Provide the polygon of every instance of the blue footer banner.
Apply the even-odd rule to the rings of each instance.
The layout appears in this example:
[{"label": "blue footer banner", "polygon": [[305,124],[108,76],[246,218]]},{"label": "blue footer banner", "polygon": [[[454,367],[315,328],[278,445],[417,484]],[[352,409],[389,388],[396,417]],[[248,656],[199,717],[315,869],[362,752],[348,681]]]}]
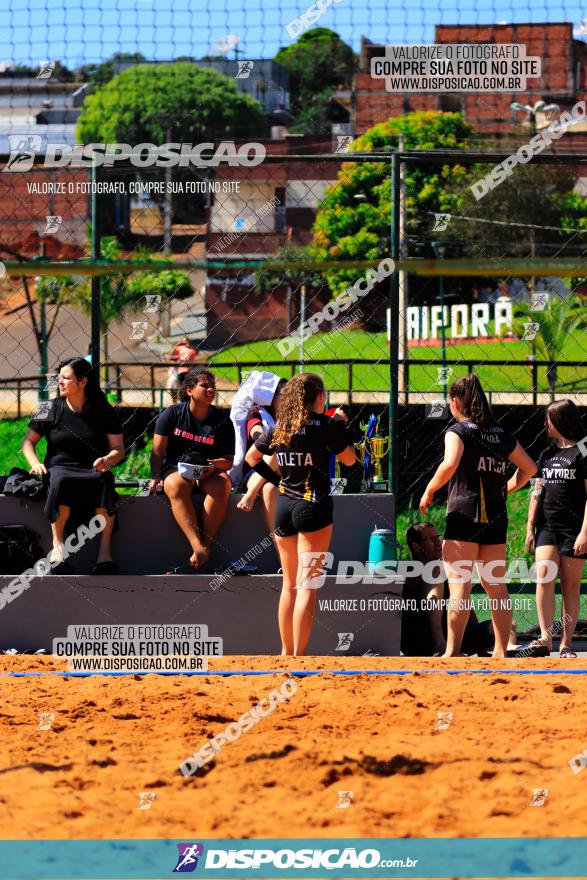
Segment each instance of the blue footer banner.
[{"label": "blue footer banner", "polygon": [[190,874],[197,878],[328,878],[450,878],[587,877],[587,841],[583,838],[492,838],[470,839],[457,838],[289,839],[184,839],[178,840],[115,840],[49,841],[20,840],[0,841],[0,879],[5,880],[128,880],[159,880],[179,874]]}]

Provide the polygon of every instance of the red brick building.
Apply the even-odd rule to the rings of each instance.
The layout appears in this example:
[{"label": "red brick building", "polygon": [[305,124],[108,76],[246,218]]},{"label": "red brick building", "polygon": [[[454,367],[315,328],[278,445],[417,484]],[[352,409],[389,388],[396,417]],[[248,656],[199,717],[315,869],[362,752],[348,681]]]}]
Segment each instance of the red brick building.
[{"label": "red brick building", "polygon": [[[233,266],[244,258],[255,259],[277,256],[284,245],[304,246],[312,241],[312,228],[318,207],[328,187],[335,183],[344,155],[337,161],[290,158],[296,156],[328,154],[333,152],[332,140],[316,136],[286,135],[284,139],[264,141],[268,156],[284,158],[276,161],[267,160],[253,168],[219,166],[214,177],[218,184],[230,181],[238,182],[238,192],[216,194],[211,205],[206,240],[206,257],[224,261],[222,268],[210,268],[206,280],[205,302],[208,318],[208,339],[216,345],[273,337],[289,332],[292,322],[298,318],[299,294],[284,283],[269,292],[260,293],[254,269]],[[308,315],[323,306],[318,296],[308,288]]]},{"label": "red brick building", "polygon": [[[514,112],[510,106],[513,101],[532,105],[539,100],[558,104],[562,110],[569,109],[578,101],[587,100],[587,43],[573,38],[573,24],[565,22],[553,24],[449,25],[435,26],[435,43],[509,43],[526,44],[526,56],[539,56],[542,60],[542,74],[540,78],[526,80],[528,88],[525,92],[473,93],[390,93],[385,90],[385,80],[371,77],[370,70],[371,58],[385,55],[385,46],[373,43],[363,37],[360,56],[360,69],[355,76],[352,120],[355,134],[361,134],[375,124],[388,118],[412,111],[431,110],[461,112],[480,134],[494,137],[511,134],[517,125],[526,121],[522,114]],[[587,131],[587,125],[573,126],[572,136],[578,134],[580,129]],[[539,129],[548,122],[539,115],[536,122]]]}]

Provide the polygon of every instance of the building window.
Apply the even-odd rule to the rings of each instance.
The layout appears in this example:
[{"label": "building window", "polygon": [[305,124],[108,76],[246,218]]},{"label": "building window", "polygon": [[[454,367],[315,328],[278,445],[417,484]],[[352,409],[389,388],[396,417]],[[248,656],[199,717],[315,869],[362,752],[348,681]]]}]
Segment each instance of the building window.
[{"label": "building window", "polygon": [[462,96],[458,94],[441,94],[438,99],[438,110],[445,112],[457,112],[459,113],[463,111],[462,100]]}]

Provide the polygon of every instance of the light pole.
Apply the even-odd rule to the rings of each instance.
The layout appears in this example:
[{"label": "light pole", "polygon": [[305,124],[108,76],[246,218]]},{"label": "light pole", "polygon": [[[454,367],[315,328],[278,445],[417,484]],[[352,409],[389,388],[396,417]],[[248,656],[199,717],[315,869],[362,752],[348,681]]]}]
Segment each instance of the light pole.
[{"label": "light pole", "polygon": [[560,109],[559,105],[554,103],[546,104],[543,100],[539,100],[533,105],[527,105],[517,102],[512,102],[510,106],[512,110],[516,111],[525,112],[529,118],[531,126],[532,136],[536,135],[536,119],[538,112],[547,113],[557,111]]},{"label": "light pole", "polygon": [[305,349],[304,328],[306,317],[306,285],[302,283],[300,294],[300,329],[299,333],[300,339],[300,357],[299,372],[302,373],[304,369]]},{"label": "light pole", "polygon": [[[447,400],[447,386],[446,363],[446,340],[444,288],[444,283],[443,276],[439,274],[439,295],[441,311],[441,354],[442,368],[441,383],[443,391],[443,397],[445,404]],[[443,259],[446,249],[446,245],[433,240],[431,244],[437,259]]]}]

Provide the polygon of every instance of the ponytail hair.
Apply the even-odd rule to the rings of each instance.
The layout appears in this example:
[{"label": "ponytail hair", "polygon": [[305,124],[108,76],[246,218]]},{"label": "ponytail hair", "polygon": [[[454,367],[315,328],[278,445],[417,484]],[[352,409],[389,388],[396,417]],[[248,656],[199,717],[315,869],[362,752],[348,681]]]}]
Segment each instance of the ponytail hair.
[{"label": "ponytail hair", "polygon": [[282,445],[288,446],[293,436],[309,418],[312,412],[312,408],[319,394],[324,392],[324,383],[319,375],[311,373],[301,373],[289,380],[282,391],[278,417],[273,436],[273,446]]},{"label": "ponytail hair", "polygon": [[100,386],[98,375],[87,360],[81,357],[71,357],[60,362],[58,368],[60,370],[67,365],[71,367],[78,382],[85,377],[88,381],[85,387],[86,398],[90,406],[106,407],[109,406],[108,401]]},{"label": "ponytail hair", "polygon": [[[546,411],[546,422],[549,420],[562,437],[569,440],[578,441],[583,438],[585,433],[582,426],[580,411],[572,400],[568,399],[564,399],[553,402],[549,405]],[[553,438],[553,445],[557,445]]]},{"label": "ponytail hair", "polygon": [[487,429],[495,425],[496,421],[479,379],[474,373],[470,374],[454,381],[449,390],[450,397],[461,401],[463,415],[478,426]]}]

